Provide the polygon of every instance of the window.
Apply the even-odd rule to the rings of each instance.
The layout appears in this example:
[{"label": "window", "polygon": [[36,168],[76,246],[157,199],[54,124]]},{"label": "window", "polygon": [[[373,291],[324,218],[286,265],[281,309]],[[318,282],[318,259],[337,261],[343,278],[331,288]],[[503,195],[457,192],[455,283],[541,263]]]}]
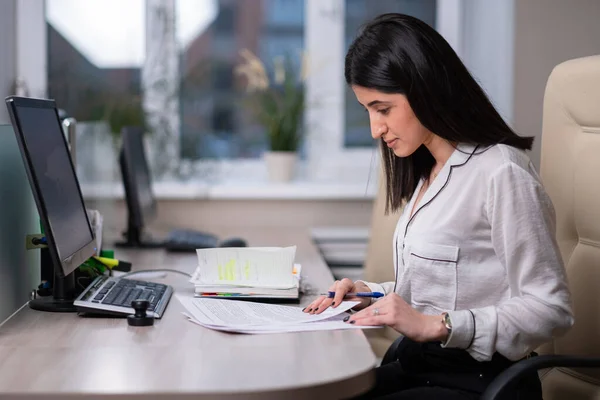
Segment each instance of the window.
[{"label": "window", "polygon": [[[78,146],[83,155],[79,160],[105,159],[109,152],[116,153],[120,129],[123,125],[144,123],[144,113],[155,111],[154,120],[163,121],[148,128],[160,139],[154,142],[162,150],[175,146],[175,152],[151,161],[156,172],[156,162],[163,158],[175,160],[220,160],[255,159],[261,156],[266,147],[265,136],[261,127],[254,122],[243,101],[244,89],[234,74],[234,68],[240,61],[239,50],[248,49],[262,59],[270,73],[273,57],[290,53],[299,70],[304,39],[304,0],[177,0],[170,14],[175,14],[176,26],[146,31],[146,25],[158,26],[162,22],[160,14],[170,10],[159,0],[85,0],[47,0],[46,14],[48,34],[48,92],[66,112],[80,122],[80,129],[86,132]],[[82,180],[112,180],[116,172],[96,173],[98,165],[82,166]],[[177,98],[168,100],[165,92],[172,90]],[[170,43],[164,35],[174,34],[176,43]],[[144,75],[148,83],[149,89],[144,87]],[[150,106],[143,102],[151,97]],[[173,107],[175,112],[164,111]]]},{"label": "window", "polygon": [[[376,1],[360,0],[345,0],[345,46],[344,51],[346,51],[362,25],[380,14],[394,12],[402,13],[414,16],[422,20],[431,26],[435,26],[436,0],[380,0]],[[358,104],[351,89],[346,87],[344,99],[345,103],[345,118],[344,145],[348,148],[373,146],[376,142],[365,132],[369,132],[369,122],[362,106]]]},{"label": "window", "polygon": [[82,182],[99,180],[114,181],[118,176],[116,169],[116,148],[121,125],[140,125],[143,121],[141,70],[144,60],[144,0],[133,0],[125,2],[118,0],[89,0],[82,2],[75,0],[46,0],[46,7],[48,96],[56,100],[59,107],[79,122],[77,148],[78,156],[77,172]]},{"label": "window", "polygon": [[[175,0],[175,26],[165,30],[146,30],[150,18],[159,18],[159,8],[171,3],[160,0],[46,0],[47,10],[49,95],[88,130],[78,144],[78,151],[84,153],[78,160],[96,160],[94,165],[78,166],[83,180],[118,180],[118,173],[108,167],[101,149],[111,150],[113,159],[121,125],[141,123],[147,110],[156,128],[149,141],[150,160],[156,172],[156,164],[167,159],[171,165],[160,168],[178,170],[184,163],[191,176],[214,181],[224,176],[250,180],[265,173],[261,158],[266,146],[263,128],[255,123],[244,102],[244,88],[234,73],[241,49],[249,49],[262,59],[270,73],[273,57],[290,54],[298,64],[303,49],[309,57],[306,100],[303,177],[312,181],[365,182],[373,171],[376,154],[368,127],[368,119],[343,81],[343,62],[346,50],[362,24],[379,14],[386,12],[401,12],[413,15],[432,25],[440,19],[440,4],[432,0]],[[150,20],[152,27],[168,20]]]},{"label": "window", "polygon": [[[241,60],[239,54],[241,49],[249,49],[263,61],[268,71],[272,66],[272,59],[290,52],[294,55],[300,55],[303,49],[304,23],[304,0],[219,0],[213,20],[207,23],[181,52],[182,67],[181,86],[181,157],[191,160],[251,159],[260,157],[266,148],[265,136],[262,127],[255,123],[244,102],[244,87],[235,79],[234,68]],[[296,63],[300,62],[300,57],[293,57]]]},{"label": "window", "polygon": [[347,88],[343,77],[344,59],[348,47],[361,25],[379,14],[389,12],[400,12],[414,15],[431,24],[435,24],[437,5],[435,0],[324,0],[307,2],[306,36],[307,40],[306,47],[311,59],[309,70],[314,71],[307,83],[307,96],[309,103],[314,105],[307,109],[307,122],[311,135],[308,147],[309,168],[311,178],[317,180],[357,181],[364,182],[376,175],[377,152],[370,134],[368,117],[358,104],[351,90]]},{"label": "window", "polygon": [[219,11],[214,21],[214,29],[215,33],[223,35],[231,35],[234,33],[236,25],[236,8],[234,4],[221,2],[218,7]]}]

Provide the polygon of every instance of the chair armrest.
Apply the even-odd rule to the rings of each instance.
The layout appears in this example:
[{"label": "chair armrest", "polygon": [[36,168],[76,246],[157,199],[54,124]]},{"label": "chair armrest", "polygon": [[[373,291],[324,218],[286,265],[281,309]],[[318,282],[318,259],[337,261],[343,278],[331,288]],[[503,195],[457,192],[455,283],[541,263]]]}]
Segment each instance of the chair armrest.
[{"label": "chair armrest", "polygon": [[541,355],[517,362],[497,376],[482,395],[481,400],[493,400],[500,399],[501,394],[512,385],[517,383],[523,374],[536,370],[552,367],[568,367],[591,368],[600,368],[600,358],[594,357],[582,357],[566,355]]},{"label": "chair armrest", "polygon": [[400,343],[404,337],[403,334],[396,339],[394,341],[390,346],[384,355],[383,359],[382,360],[381,365],[383,365],[387,364],[396,360],[396,355],[398,347]]}]

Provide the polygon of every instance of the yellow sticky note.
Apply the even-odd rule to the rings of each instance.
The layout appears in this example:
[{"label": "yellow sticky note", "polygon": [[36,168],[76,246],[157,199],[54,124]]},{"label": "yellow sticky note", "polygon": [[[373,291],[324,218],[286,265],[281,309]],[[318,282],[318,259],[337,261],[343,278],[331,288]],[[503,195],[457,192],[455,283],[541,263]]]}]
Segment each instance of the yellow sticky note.
[{"label": "yellow sticky note", "polygon": [[235,263],[236,265],[235,259],[231,259],[225,266],[226,272],[226,279],[230,281],[236,280],[235,279]]},{"label": "yellow sticky note", "polygon": [[244,268],[245,275],[245,279],[249,279],[250,271],[250,266],[249,261],[246,261],[245,270]]}]

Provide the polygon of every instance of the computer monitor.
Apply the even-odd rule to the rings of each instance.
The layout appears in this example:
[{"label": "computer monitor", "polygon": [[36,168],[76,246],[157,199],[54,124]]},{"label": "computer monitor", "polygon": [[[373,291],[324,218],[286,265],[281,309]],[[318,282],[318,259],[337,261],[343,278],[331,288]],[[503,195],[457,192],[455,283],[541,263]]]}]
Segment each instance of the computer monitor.
[{"label": "computer monitor", "polygon": [[169,251],[195,252],[198,248],[225,247],[242,247],[247,245],[246,240],[239,238],[229,238],[221,241],[217,236],[211,233],[187,229],[173,229],[167,234],[166,238],[157,240],[150,237],[144,229],[157,215],[156,201],[152,189],[152,183],[150,171],[144,149],[142,129],[137,127],[124,127],[121,132],[122,140],[122,146],[119,158],[128,212],[127,229],[124,233],[125,241],[115,243],[116,246],[123,247],[150,248],[162,247]]},{"label": "computer monitor", "polygon": [[152,182],[151,175],[144,149],[143,140],[143,131],[140,127],[124,127],[121,133],[122,145],[119,157],[119,161],[125,193],[125,197],[128,213],[127,229],[124,234],[126,242],[118,242],[117,246],[130,247],[161,247],[164,242],[152,240],[144,231],[144,226],[148,224],[156,217],[157,211],[156,201],[152,189]]},{"label": "computer monitor", "polygon": [[54,100],[28,98],[11,96],[5,100],[37,207],[45,237],[49,258],[54,267],[55,277],[53,288],[53,298],[42,298],[30,303],[30,307],[46,311],[75,311],[72,303],[75,296],[73,272],[84,262],[96,253],[96,244],[92,228],[89,221],[80,187],[68,149]]}]

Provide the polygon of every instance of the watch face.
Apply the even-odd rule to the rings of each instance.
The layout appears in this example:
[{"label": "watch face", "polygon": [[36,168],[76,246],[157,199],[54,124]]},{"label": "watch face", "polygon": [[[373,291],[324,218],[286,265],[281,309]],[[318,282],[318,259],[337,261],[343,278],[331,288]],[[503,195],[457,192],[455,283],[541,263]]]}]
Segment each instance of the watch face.
[{"label": "watch face", "polygon": [[447,329],[451,329],[452,327],[452,325],[449,314],[447,313],[445,313],[444,318],[444,322],[445,324]]}]

